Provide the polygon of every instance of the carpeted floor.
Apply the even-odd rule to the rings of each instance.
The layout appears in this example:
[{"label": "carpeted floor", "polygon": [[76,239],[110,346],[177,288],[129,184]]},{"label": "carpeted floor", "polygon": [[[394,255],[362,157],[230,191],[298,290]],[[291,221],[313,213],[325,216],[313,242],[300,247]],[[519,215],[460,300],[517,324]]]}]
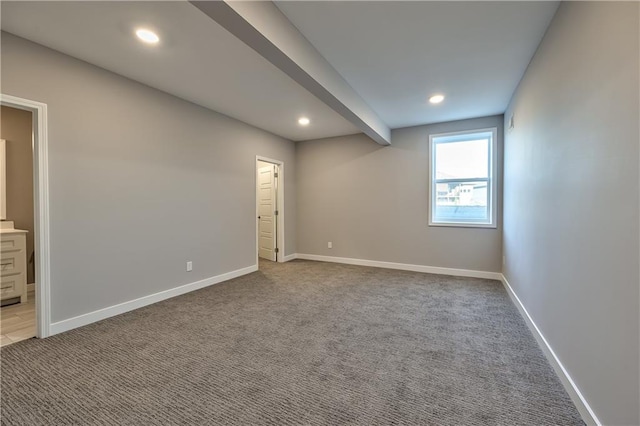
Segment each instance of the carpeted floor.
[{"label": "carpeted floor", "polygon": [[499,281],[453,277],[297,260],[285,264],[261,263],[261,271],[43,340],[24,341],[1,349],[1,392],[2,425],[171,425],[175,424],[300,425],[358,424],[363,425],[565,425],[584,424]]}]

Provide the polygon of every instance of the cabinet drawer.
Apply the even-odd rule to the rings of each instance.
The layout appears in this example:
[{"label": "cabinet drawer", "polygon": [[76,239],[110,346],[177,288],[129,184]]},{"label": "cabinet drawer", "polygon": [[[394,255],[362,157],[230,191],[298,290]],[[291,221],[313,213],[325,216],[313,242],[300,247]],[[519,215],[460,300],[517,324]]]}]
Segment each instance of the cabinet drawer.
[{"label": "cabinet drawer", "polygon": [[17,235],[2,235],[0,238],[0,252],[4,253],[4,252],[20,250],[26,250],[26,239],[24,235]]},{"label": "cabinet drawer", "polygon": [[6,274],[13,274],[24,273],[26,268],[25,255],[25,250],[18,250],[16,251],[7,251],[0,253],[0,273],[3,277]]},{"label": "cabinet drawer", "polygon": [[4,299],[16,297],[21,297],[25,279],[24,274],[19,274],[0,277],[0,299]]}]

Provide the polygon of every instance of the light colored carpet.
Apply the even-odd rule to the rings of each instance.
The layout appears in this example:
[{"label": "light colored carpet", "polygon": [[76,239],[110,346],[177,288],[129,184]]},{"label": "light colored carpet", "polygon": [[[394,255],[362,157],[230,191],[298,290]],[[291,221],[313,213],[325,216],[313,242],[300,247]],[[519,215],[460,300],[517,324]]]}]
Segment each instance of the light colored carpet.
[{"label": "light colored carpet", "polygon": [[499,281],[451,277],[299,260],[284,264],[262,263],[261,271],[44,340],[27,340],[1,349],[2,425],[170,425],[174,424],[307,425],[359,424],[364,425],[511,425],[582,424],[580,417]]}]

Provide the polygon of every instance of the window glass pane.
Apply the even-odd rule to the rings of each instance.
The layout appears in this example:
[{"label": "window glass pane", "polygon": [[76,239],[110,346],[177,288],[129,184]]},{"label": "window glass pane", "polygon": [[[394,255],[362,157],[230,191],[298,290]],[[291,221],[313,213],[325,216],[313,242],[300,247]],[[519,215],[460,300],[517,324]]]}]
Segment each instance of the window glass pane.
[{"label": "window glass pane", "polygon": [[435,139],[435,163],[436,179],[442,179],[467,178],[487,178],[489,175],[488,153],[489,145],[489,139],[484,139],[463,141],[461,142],[439,142]]},{"label": "window glass pane", "polygon": [[484,221],[488,221],[489,217],[488,200],[488,181],[474,182],[436,183],[436,191],[434,215],[434,221],[471,222]]}]

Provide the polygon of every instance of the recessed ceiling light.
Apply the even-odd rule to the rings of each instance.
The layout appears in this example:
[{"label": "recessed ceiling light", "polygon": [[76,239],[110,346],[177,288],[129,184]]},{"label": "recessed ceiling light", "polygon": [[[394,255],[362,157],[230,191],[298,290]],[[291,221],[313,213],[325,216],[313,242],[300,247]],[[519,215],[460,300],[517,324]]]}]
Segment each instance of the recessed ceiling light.
[{"label": "recessed ceiling light", "polygon": [[150,44],[154,44],[158,43],[160,39],[156,33],[150,30],[146,29],[138,29],[135,33],[138,38],[144,42]]},{"label": "recessed ceiling light", "polygon": [[435,104],[441,103],[444,99],[445,98],[444,95],[438,94],[430,97],[429,100],[430,103]]},{"label": "recessed ceiling light", "polygon": [[302,117],[298,119],[298,123],[303,126],[305,126],[309,125],[310,121],[307,117]]}]

